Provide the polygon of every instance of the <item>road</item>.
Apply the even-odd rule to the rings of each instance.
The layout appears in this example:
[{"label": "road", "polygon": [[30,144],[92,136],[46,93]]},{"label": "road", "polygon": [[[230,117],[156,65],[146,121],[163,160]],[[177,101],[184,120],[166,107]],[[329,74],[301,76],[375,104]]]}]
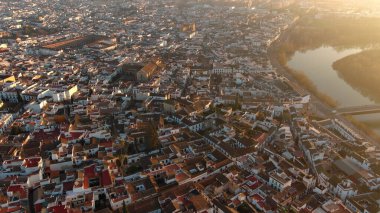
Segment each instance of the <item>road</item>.
[{"label": "road", "polygon": [[362,105],[364,106],[359,106],[345,107],[336,109],[338,115],[339,114],[343,114],[341,115],[347,114],[351,114],[351,115],[372,113],[376,113],[380,112],[380,106],[378,105]]},{"label": "road", "polygon": [[285,30],[277,40],[273,42],[271,46],[268,49],[268,56],[271,63],[273,67],[278,73],[282,75],[289,80],[290,85],[294,88],[294,90],[300,94],[311,94],[311,101],[309,107],[310,112],[311,112],[322,118],[328,118],[333,119],[335,118],[340,120],[347,126],[358,133],[365,140],[369,142],[379,148],[380,148],[380,143],[374,138],[365,133],[359,129],[346,119],[344,116],[333,113],[333,111],[336,109],[331,107],[322,101],[317,97],[300,85],[295,79],[282,65],[278,60],[277,55],[277,51],[279,46],[282,42],[286,42],[288,39],[288,33],[292,28],[292,26]]}]

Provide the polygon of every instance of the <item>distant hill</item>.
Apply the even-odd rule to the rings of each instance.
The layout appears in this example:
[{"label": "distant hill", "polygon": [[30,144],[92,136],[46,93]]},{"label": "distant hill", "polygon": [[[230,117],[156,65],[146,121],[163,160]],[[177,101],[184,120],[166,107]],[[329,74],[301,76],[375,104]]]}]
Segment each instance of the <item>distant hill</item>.
[{"label": "distant hill", "polygon": [[323,46],[331,46],[337,49],[356,48],[360,47],[363,48],[367,48],[380,43],[380,18],[355,18],[347,17],[325,16],[320,17],[312,15],[302,18],[286,35],[283,42],[281,44],[278,52],[279,60],[283,64],[287,62],[296,51],[304,51],[317,48]]}]

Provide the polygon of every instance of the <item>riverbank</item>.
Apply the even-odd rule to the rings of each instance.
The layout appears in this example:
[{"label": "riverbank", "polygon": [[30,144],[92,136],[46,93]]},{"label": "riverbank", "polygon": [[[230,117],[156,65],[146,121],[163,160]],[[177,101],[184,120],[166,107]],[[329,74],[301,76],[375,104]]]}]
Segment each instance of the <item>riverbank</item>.
[{"label": "riverbank", "polygon": [[340,77],[363,95],[380,104],[380,86],[379,88],[380,80],[380,49],[372,49],[370,50],[365,50],[359,53],[348,56],[338,60],[333,63],[333,67],[338,73]]},{"label": "riverbank", "polygon": [[268,50],[268,55],[272,65],[275,69],[283,74],[290,80],[298,84],[295,86],[299,87],[304,88],[308,93],[313,95],[318,98],[322,102],[326,104],[330,107],[335,108],[338,106],[338,102],[326,94],[322,93],[316,86],[302,71],[298,71],[289,67],[287,63],[289,59],[294,53],[294,51],[286,52],[290,50],[284,46],[289,39],[290,33],[297,24],[298,23],[294,23],[294,25],[281,34],[280,38],[273,43]]},{"label": "riverbank", "polygon": [[[271,57],[272,64],[277,71],[282,74],[290,80],[292,84],[296,86],[297,90],[304,89],[312,95],[311,112],[321,119],[329,118],[333,118],[337,116],[333,112],[335,105],[336,101],[329,96],[326,98],[321,98],[320,94],[319,96],[315,95],[315,91],[318,91],[314,83],[307,77],[305,73],[289,68],[288,64],[284,65],[279,63],[277,58],[275,58],[276,54],[272,54],[277,51],[273,48],[270,52],[272,53]],[[380,141],[380,137],[378,133],[374,131],[371,127],[367,125],[354,116],[340,116],[338,118],[350,126],[354,129],[368,141],[375,142],[376,144],[380,144],[376,141]],[[314,92],[310,92],[310,88],[311,87],[307,88],[303,85],[311,85],[315,88]],[[326,100],[333,100],[329,105]],[[299,83],[303,81],[303,84]]]},{"label": "riverbank", "polygon": [[289,67],[287,64],[282,64],[284,70],[285,70],[292,75],[297,82],[304,88],[311,93],[317,97],[323,102],[331,107],[335,108],[338,106],[338,102],[328,95],[323,93],[322,92],[318,90],[317,86],[313,83],[311,79],[306,76],[302,71],[298,71]]},{"label": "riverbank", "polygon": [[[288,65],[289,60],[293,57],[296,52],[302,52],[316,49],[321,47],[328,46],[338,50],[343,50],[356,48],[363,49],[373,46],[380,43],[380,18],[366,18],[332,17],[329,16],[321,17],[315,14],[307,14],[301,18],[285,31],[276,42],[273,43],[270,49],[270,56],[271,61],[276,60],[279,64],[282,67],[297,80],[300,85],[332,107],[335,107],[341,103],[327,94],[319,91],[311,79],[302,72],[291,68]],[[349,78],[351,83],[353,78]],[[380,89],[378,93],[380,94]]]},{"label": "riverbank", "polygon": [[[332,118],[336,116],[332,112],[338,104],[336,100],[335,100],[327,94],[324,94],[318,90],[314,82],[301,71],[296,70],[289,67],[288,62],[293,56],[296,51],[307,51],[309,48],[314,49],[319,45],[323,47],[323,42],[319,41],[317,45],[307,45],[303,47],[290,43],[295,39],[290,37],[294,35],[293,30],[298,28],[298,23],[296,23],[282,34],[278,40],[274,42],[268,50],[268,56],[274,68],[281,74],[288,78],[291,82],[295,84],[297,88],[300,87],[310,94],[312,95],[312,105],[318,113],[318,116],[323,115],[322,117]],[[357,129],[359,133],[363,135],[366,140],[379,144],[380,137],[375,131],[354,117],[350,116],[340,118],[346,123],[352,124],[351,127]],[[361,42],[364,46],[366,42]],[[336,45],[334,48],[339,49]],[[354,44],[352,47],[356,47]],[[342,47],[341,49],[346,49]],[[363,40],[370,41],[365,39]]]},{"label": "riverbank", "polygon": [[380,142],[380,135],[378,134],[377,133],[362,122],[358,121],[357,119],[352,116],[345,116],[346,119],[353,125],[363,133],[374,139],[378,143],[379,140]]}]

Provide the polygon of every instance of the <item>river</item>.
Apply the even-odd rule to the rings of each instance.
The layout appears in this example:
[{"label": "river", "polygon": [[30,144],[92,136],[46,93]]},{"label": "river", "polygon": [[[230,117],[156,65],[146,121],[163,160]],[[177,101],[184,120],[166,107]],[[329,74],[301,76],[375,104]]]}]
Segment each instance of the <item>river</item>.
[{"label": "river", "polygon": [[[337,72],[332,68],[332,64],[336,61],[346,56],[360,52],[362,49],[347,49],[339,51],[331,47],[321,47],[316,49],[303,52],[296,52],[292,58],[288,62],[288,66],[291,68],[305,73],[321,92],[328,95],[337,101],[340,107],[349,106],[354,106],[372,104],[376,103],[353,88],[341,78],[339,77]],[[375,114],[365,115],[356,115],[353,117],[365,124],[372,129],[378,134],[380,135],[380,113]]]}]

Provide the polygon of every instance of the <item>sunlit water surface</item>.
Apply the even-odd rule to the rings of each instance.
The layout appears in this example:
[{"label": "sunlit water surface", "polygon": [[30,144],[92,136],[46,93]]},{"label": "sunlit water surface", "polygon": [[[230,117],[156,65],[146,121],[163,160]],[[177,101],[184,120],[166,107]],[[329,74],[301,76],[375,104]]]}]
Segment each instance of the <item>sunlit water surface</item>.
[{"label": "sunlit water surface", "polygon": [[[296,70],[304,72],[308,77],[317,87],[319,91],[328,95],[337,101],[340,106],[357,106],[371,104],[375,104],[375,102],[364,96],[339,77],[337,72],[332,68],[332,64],[336,61],[346,56],[360,52],[362,49],[348,49],[339,51],[331,47],[320,47],[320,48],[303,52],[296,52],[292,58],[288,62],[289,67]],[[380,113],[375,114],[361,115],[354,116],[357,120],[362,122],[372,129],[380,135]]]}]

